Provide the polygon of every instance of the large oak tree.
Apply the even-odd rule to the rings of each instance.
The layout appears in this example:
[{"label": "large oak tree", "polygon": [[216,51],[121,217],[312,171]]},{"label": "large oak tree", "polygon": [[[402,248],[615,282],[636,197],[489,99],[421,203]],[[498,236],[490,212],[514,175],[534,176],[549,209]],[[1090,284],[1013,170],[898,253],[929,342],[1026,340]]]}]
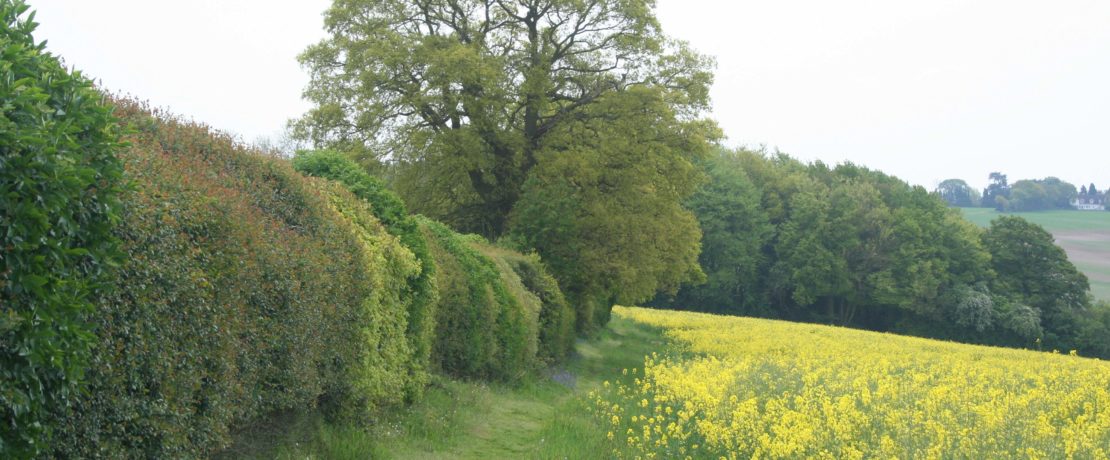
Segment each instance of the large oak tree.
[{"label": "large oak tree", "polygon": [[[446,221],[459,229],[496,237],[507,232],[507,219],[550,136],[562,126],[589,118],[616,119],[624,115],[598,111],[594,107],[608,95],[644,87],[660,91],[669,109],[658,115],[691,122],[707,107],[711,61],[664,35],[654,15],[654,0],[336,0],[324,17],[329,37],[308,49],[299,57],[312,76],[304,95],[316,106],[293,126],[298,135],[319,147],[337,148],[371,162],[384,160],[397,168],[397,186],[412,209]],[[663,151],[663,155],[686,155],[679,151]]]},{"label": "large oak tree", "polygon": [[341,150],[386,173],[411,210],[443,221],[461,231],[514,241],[526,250],[537,250],[550,265],[578,312],[580,331],[605,322],[612,303],[646,301],[657,291],[674,292],[680,284],[704,278],[697,264],[700,234],[695,218],[681,206],[703,180],[692,162],[707,155],[719,132],[714,123],[700,118],[707,106],[712,62],[662,34],[651,0],[336,0],[325,16],[329,37],[305,51],[301,58],[313,79],[305,95],[316,106],[294,125],[297,134],[318,146]]}]

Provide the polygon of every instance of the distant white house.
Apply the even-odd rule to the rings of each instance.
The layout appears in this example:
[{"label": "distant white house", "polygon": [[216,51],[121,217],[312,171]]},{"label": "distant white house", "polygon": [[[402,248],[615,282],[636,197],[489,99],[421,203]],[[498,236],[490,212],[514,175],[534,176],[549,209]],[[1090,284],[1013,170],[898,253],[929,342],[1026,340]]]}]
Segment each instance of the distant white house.
[{"label": "distant white house", "polygon": [[1106,209],[1104,204],[1097,204],[1081,203],[1076,200],[1072,202],[1072,206],[1077,210],[1090,211],[1105,211]]},{"label": "distant white house", "polygon": [[1106,210],[1107,193],[1098,193],[1097,191],[1089,192],[1086,187],[1083,187],[1077,197],[1072,201],[1071,206],[1078,210],[1093,211],[1102,211]]}]

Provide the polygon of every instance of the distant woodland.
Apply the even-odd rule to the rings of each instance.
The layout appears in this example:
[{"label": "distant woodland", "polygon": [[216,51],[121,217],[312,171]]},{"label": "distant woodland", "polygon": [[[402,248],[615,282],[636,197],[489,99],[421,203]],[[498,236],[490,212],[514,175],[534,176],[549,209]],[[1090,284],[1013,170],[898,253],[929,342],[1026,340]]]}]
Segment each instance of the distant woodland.
[{"label": "distant woodland", "polygon": [[1055,209],[1092,209],[1092,207],[1104,207],[1107,200],[1107,191],[1098,189],[1095,184],[1081,185],[1078,189],[1072,184],[1053,177],[1038,179],[1019,180],[1010,185],[1007,175],[993,171],[989,176],[990,184],[980,192],[969,186],[966,181],[959,179],[948,179],[938,185],[934,193],[952,206],[993,208],[999,211],[1010,212],[1036,211]]}]

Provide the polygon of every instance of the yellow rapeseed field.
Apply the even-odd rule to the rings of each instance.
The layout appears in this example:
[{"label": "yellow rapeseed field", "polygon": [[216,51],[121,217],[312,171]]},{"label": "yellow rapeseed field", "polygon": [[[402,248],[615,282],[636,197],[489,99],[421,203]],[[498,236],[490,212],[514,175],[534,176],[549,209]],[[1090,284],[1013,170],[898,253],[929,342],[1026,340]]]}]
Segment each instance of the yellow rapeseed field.
[{"label": "yellow rapeseed field", "polygon": [[1110,363],[1071,355],[975,346],[817,325],[638,308],[617,307],[614,314],[663,329],[673,348],[645,358],[643,369],[627,369],[624,383],[605,382],[602,389],[590,394],[595,412],[607,426],[615,458],[1083,458],[1106,459],[1110,453]]}]

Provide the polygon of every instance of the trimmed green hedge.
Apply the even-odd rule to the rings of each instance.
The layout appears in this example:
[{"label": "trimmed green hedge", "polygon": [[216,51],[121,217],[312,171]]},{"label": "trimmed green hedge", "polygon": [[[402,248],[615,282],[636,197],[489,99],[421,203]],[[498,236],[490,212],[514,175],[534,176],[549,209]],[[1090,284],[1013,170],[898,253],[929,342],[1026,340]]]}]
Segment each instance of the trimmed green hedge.
[{"label": "trimmed green hedge", "polygon": [[530,316],[529,320],[537,324],[537,355],[542,362],[550,364],[561,361],[573,351],[575,336],[575,314],[559,288],[557,281],[548,271],[537,254],[522,254],[518,252],[482,243],[472,243],[478,250],[497,263],[503,279],[510,290],[528,308]]},{"label": "trimmed green hedge", "polygon": [[437,309],[436,338],[432,358],[433,365],[442,372],[460,377],[511,380],[518,379],[535,366],[535,347],[529,345],[535,340],[531,332],[536,330],[536,326],[528,321],[529,315],[520,301],[510,293],[496,264],[470,245],[481,238],[461,235],[440,223],[421,217],[418,222],[429,244],[430,251],[437,267],[437,288],[439,292],[439,305]]},{"label": "trimmed green hedge", "polygon": [[523,342],[523,354],[530,362],[536,359],[539,347],[539,316],[542,309],[542,302],[537,295],[528,289],[507,259],[513,255],[510,251],[489,245],[485,239],[477,235],[466,235],[462,237],[468,241],[469,246],[491,263],[499,276],[498,280],[511,298],[515,301],[517,308],[513,311],[513,315],[519,315],[524,328],[520,338]]},{"label": "trimmed green hedge", "polygon": [[123,196],[122,221],[116,232],[128,257],[116,273],[114,294],[102,298],[90,319],[98,331],[88,371],[89,392],[73,407],[56,416],[61,425],[51,454],[62,457],[136,457],[159,458],[206,457],[228,444],[231,430],[279,411],[320,406],[332,416],[358,415],[369,407],[399,401],[411,352],[404,337],[405,311],[399,305],[402,282],[416,272],[413,256],[386,232],[360,201],[337,187],[301,176],[285,161],[264,157],[236,145],[234,141],[205,127],[154,114],[139,104],[120,100],[117,115],[131,127],[130,148],[122,154],[127,177],[137,185]]},{"label": "trimmed green hedge", "polygon": [[[490,245],[478,236],[460,235],[437,223],[408,216],[400,198],[346,156],[332,151],[302,151],[292,160],[295,168],[305,174],[333,179],[341,183],[357,196],[370,203],[379,219],[417,255],[423,269],[420,275],[409,280],[410,311],[410,339],[420,359],[428,359],[433,347],[438,368],[450,374],[474,377],[511,378],[530,366],[537,355],[545,362],[555,362],[565,357],[573,345],[574,314],[563,297],[554,279],[549,275],[536,255],[525,255]],[[420,370],[426,369],[426,361],[419,361]],[[437,271],[442,272],[443,280],[432,275]],[[441,304],[437,321],[436,303]],[[500,335],[487,337],[495,329]],[[437,269],[437,262],[446,265]]]},{"label": "trimmed green hedge", "polygon": [[0,458],[20,458],[36,455],[47,443],[55,413],[70,405],[78,397],[92,337],[82,317],[94,308],[92,300],[107,287],[106,273],[120,256],[111,230],[116,218],[122,166],[112,153],[118,148],[118,136],[111,109],[89,81],[76,72],[71,74],[31,36],[36,26],[21,0],[0,0],[0,211]]},{"label": "trimmed green hedge", "polygon": [[377,179],[367,173],[353,161],[334,151],[299,151],[292,162],[295,169],[304,174],[334,180],[342,184],[352,193],[369,204],[374,214],[386,227],[389,232],[399,238],[402,244],[414,253],[421,269],[405,280],[406,289],[401,297],[408,314],[407,333],[414,356],[408,369],[411,385],[406,389],[410,399],[418,395],[427,381],[429,365],[435,330],[435,307],[438,301],[435,280],[435,265],[423,235],[413,217],[408,215],[400,198]]},{"label": "trimmed green hedge", "polygon": [[[402,287],[420,274],[420,267],[412,252],[405,248],[396,237],[387,233],[372,211],[370,204],[351,194],[343,185],[324,179],[310,179],[319,192],[328,198],[329,205],[347,220],[353,233],[363,245],[359,255],[369,277],[366,284],[359,286],[360,290],[369,288],[370,295],[363,300],[361,316],[355,323],[359,330],[361,340],[356,344],[360,362],[351,371],[351,389],[355,392],[347,399],[364,403],[342,409],[354,410],[349,414],[357,416],[371,411],[379,406],[402,403],[401,395],[416,388],[421,388],[426,384],[425,366],[413,366],[419,361],[410,342],[406,338],[406,331],[410,321],[406,308],[412,301],[411,292]],[[413,373],[415,367],[420,373]]]},{"label": "trimmed green hedge", "polygon": [[234,431],[284,412],[320,408],[332,419],[364,418],[377,408],[420,395],[432,368],[458,376],[515,380],[544,361],[560,360],[570,348],[574,315],[538,259],[491,246],[479,237],[460,235],[438,223],[408,216],[396,195],[336,153],[318,152],[298,156],[295,166],[305,173],[339,181],[301,176],[288,162],[246,149],[228,136],[122,99],[109,104],[80,75],[70,75],[30,37],[32,23],[18,19],[27,9],[18,1],[0,0],[4,62],[0,69],[4,116],[0,121],[0,292],[4,315],[0,315],[0,373],[0,457],[206,458],[228,446]]}]

